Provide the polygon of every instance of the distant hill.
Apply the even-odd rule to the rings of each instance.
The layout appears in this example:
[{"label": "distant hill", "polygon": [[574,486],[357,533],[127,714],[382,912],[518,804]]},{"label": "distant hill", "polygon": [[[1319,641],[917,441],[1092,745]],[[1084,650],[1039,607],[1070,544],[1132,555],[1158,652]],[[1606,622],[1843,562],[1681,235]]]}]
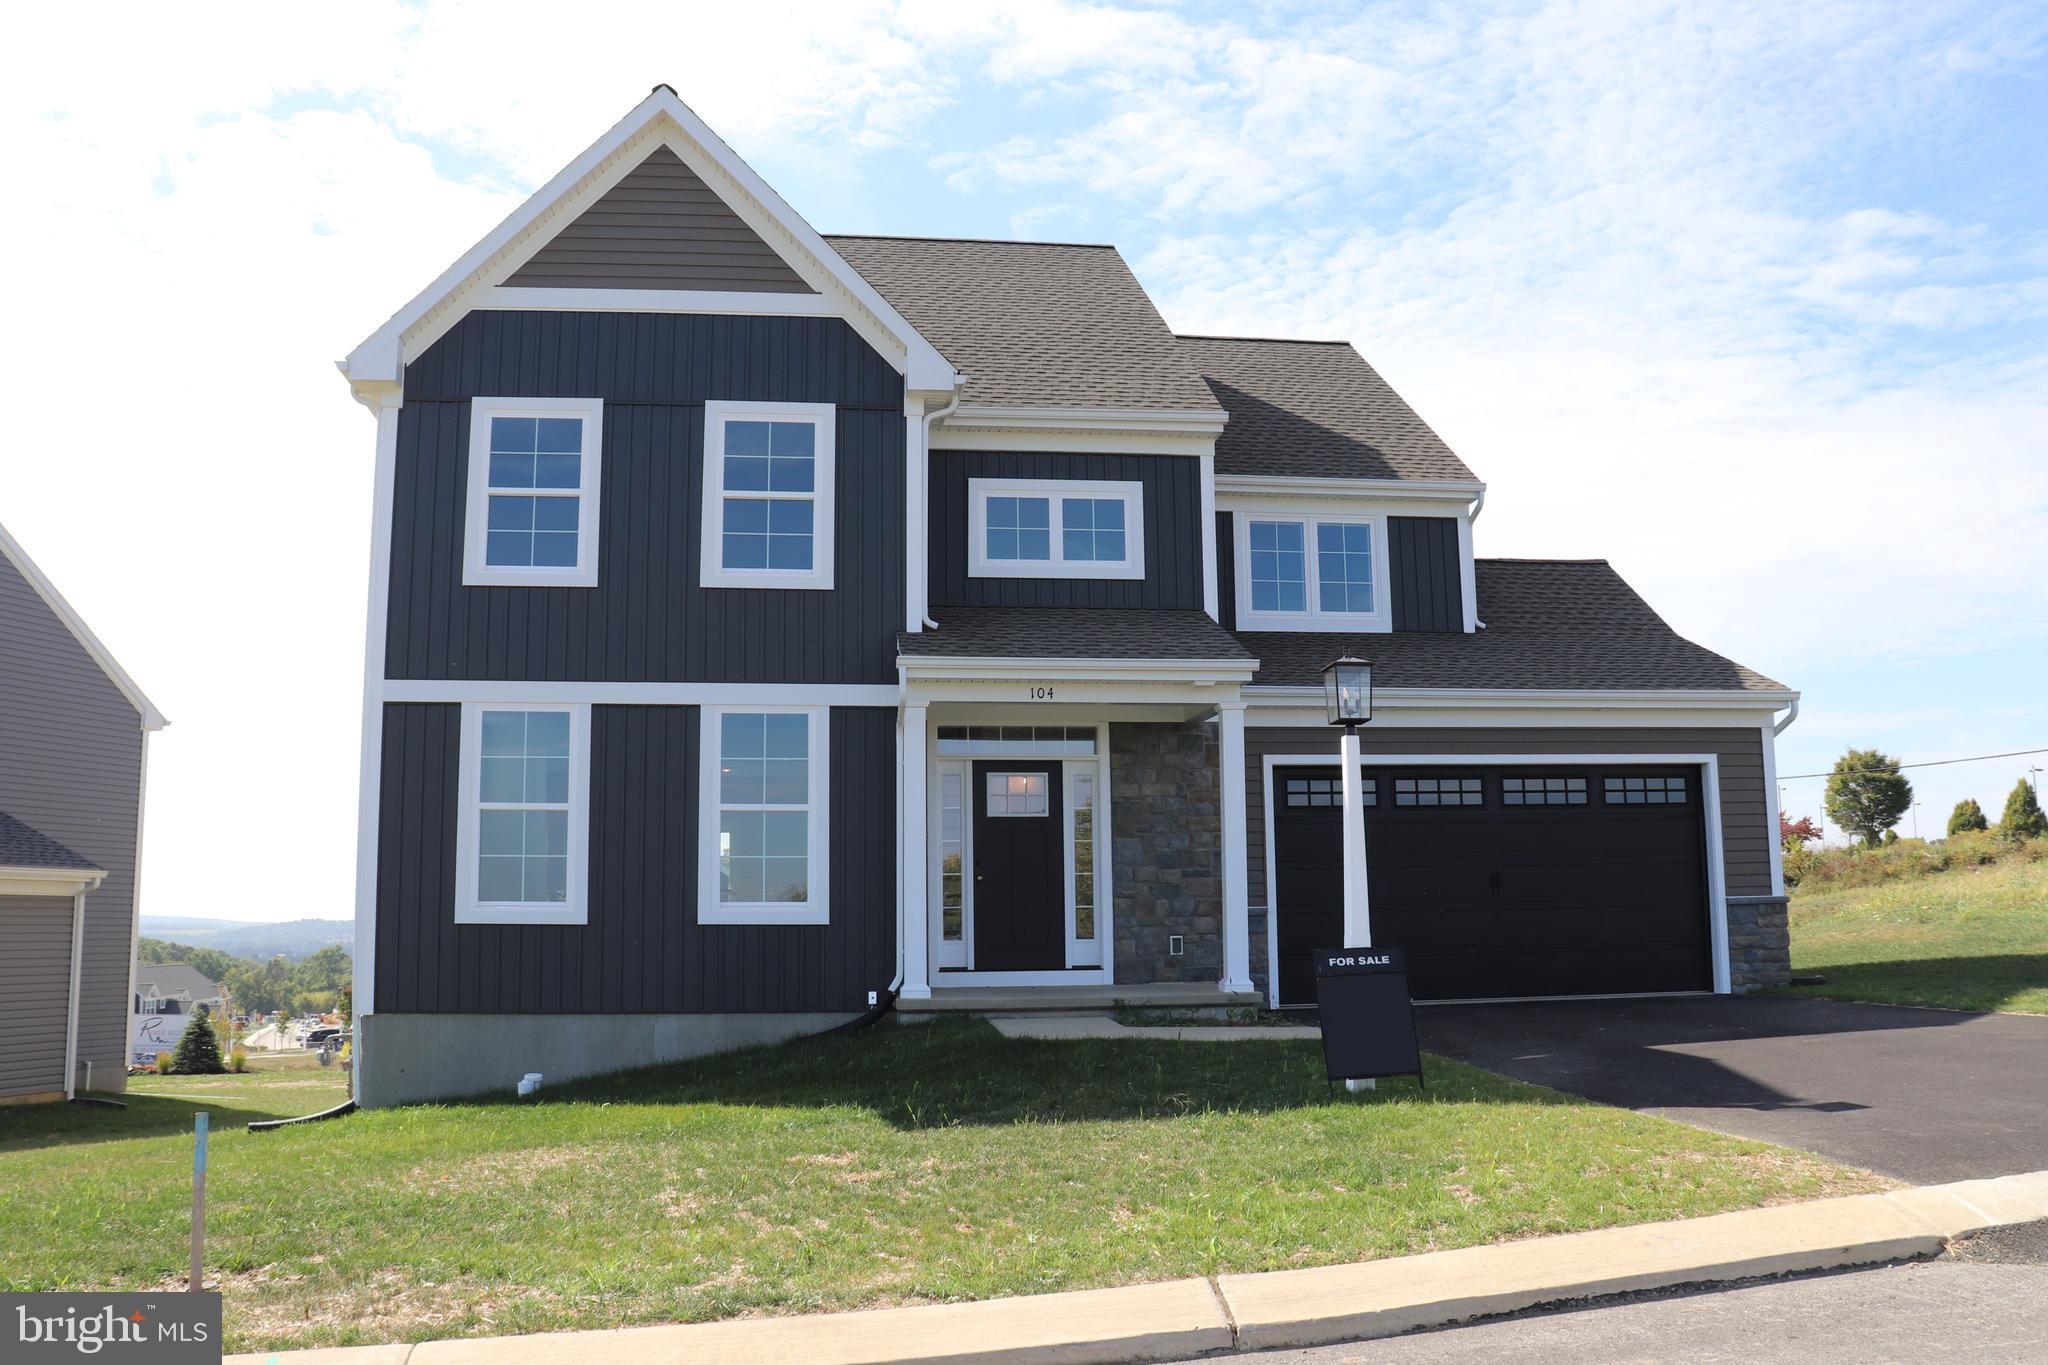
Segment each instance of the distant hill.
[{"label": "distant hill", "polygon": [[353,921],[343,920],[304,919],[275,923],[262,923],[215,919],[143,915],[141,927],[142,936],[219,950],[237,957],[261,961],[280,955],[296,961],[332,944],[353,951]]}]

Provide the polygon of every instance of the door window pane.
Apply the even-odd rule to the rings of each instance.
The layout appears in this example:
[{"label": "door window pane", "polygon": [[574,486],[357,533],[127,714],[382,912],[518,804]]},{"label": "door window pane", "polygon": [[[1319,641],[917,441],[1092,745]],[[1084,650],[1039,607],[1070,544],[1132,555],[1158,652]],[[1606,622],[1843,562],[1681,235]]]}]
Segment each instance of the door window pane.
[{"label": "door window pane", "polygon": [[992,817],[1041,817],[1048,814],[1048,776],[1043,773],[1010,773],[990,772],[986,778],[987,814]]}]

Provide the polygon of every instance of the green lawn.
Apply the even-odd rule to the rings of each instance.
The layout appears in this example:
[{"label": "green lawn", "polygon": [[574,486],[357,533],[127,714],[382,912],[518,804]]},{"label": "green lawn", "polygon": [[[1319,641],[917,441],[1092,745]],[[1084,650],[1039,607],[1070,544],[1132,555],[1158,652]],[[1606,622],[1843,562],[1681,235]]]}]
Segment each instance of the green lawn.
[{"label": "green lawn", "polygon": [[[952,1021],[797,1043],[550,1090],[544,1100],[386,1110],[264,1135],[223,1131],[211,1154],[209,1266],[223,1274],[230,1350],[569,1329],[985,1297],[1385,1256],[1875,1189],[1883,1182],[1809,1156],[1578,1101],[1435,1058],[1426,1095],[1405,1079],[1330,1101],[1315,1042],[1011,1041],[981,1022]],[[172,1283],[183,1265],[192,1081],[168,1076],[137,1090],[130,1111],[0,1111],[0,1290]],[[324,1104],[287,1074],[218,1084],[205,1106],[233,1121]]]},{"label": "green lawn", "polygon": [[1789,914],[1793,972],[1825,974],[1825,986],[1791,988],[1785,993],[1971,1010],[2048,1013],[2048,862],[2009,862],[1992,866],[1948,871],[1865,887],[1794,896]]}]

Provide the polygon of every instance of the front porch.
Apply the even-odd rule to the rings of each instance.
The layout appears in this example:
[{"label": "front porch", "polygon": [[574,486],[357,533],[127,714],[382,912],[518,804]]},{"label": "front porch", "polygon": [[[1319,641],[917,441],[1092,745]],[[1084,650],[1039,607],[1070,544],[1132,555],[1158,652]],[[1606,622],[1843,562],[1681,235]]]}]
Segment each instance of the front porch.
[{"label": "front porch", "polygon": [[1200,1009],[1256,1004],[1247,913],[1243,704],[1237,693],[1250,661],[1135,661],[1079,666],[1067,660],[907,660],[903,730],[903,974],[898,1007],[908,1013],[1103,1009],[1113,1007]]}]

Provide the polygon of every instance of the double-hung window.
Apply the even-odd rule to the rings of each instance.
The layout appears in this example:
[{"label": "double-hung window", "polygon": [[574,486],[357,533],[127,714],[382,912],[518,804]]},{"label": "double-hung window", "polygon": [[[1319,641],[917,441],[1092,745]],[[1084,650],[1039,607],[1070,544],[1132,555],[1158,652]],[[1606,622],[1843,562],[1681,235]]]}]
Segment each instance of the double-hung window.
[{"label": "double-hung window", "polygon": [[828,833],[827,822],[829,710],[822,707],[703,707],[698,921],[705,924],[823,924],[828,922]]},{"label": "double-hung window", "polygon": [[702,583],[705,587],[827,589],[833,586],[835,410],[831,404],[712,401],[705,404]]},{"label": "double-hung window", "polygon": [[603,405],[599,399],[479,398],[472,400],[463,583],[478,586],[595,586],[598,580],[598,537]]},{"label": "double-hung window", "polygon": [[1236,528],[1237,613],[1242,627],[1317,631],[1387,629],[1383,520],[1376,516],[1349,516],[1239,513]]},{"label": "double-hung window", "polygon": [[1134,481],[970,479],[969,484],[969,570],[973,577],[1138,579],[1144,577],[1144,523],[1143,484]]},{"label": "double-hung window", "polygon": [[461,710],[455,921],[459,924],[582,924],[587,923],[589,711],[588,705],[464,703]]}]

